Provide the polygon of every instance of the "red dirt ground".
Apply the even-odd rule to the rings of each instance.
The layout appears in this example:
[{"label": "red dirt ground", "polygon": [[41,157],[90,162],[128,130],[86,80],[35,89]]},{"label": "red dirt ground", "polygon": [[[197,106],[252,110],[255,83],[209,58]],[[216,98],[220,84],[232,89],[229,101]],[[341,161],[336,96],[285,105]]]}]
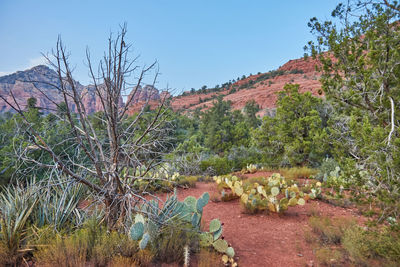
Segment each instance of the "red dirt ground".
[{"label": "red dirt ground", "polygon": [[[326,203],[318,201],[308,201],[305,206],[298,206],[290,208],[284,215],[272,214],[273,215],[262,214],[250,215],[242,213],[239,201],[235,200],[228,202],[211,202],[204,208],[203,217],[204,229],[208,229],[208,225],[211,220],[218,217],[224,224],[223,235],[235,250],[239,266],[244,266],[248,267],[255,266],[283,266],[287,267],[296,266],[317,266],[312,247],[306,242],[304,236],[306,231],[311,229],[308,223],[309,217],[313,214],[319,214],[323,216],[336,217],[355,217],[358,221],[362,220],[355,209],[351,209],[336,207]],[[178,197],[181,201],[186,197],[190,195],[198,198],[205,192],[209,192],[211,196],[217,192],[215,183],[197,183],[196,188],[179,190]],[[250,176],[262,176],[261,172]]]}]

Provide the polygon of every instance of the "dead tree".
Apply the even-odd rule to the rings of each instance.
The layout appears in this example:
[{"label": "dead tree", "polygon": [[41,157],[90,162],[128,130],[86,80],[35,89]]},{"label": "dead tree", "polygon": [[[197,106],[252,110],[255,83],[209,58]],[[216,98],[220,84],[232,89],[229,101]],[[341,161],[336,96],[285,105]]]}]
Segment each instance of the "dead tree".
[{"label": "dead tree", "polygon": [[[71,131],[71,137],[77,150],[87,158],[85,163],[75,161],[70,158],[62,157],[46,142],[40,132],[36,131],[29,121],[12,93],[13,102],[7,100],[4,96],[0,96],[5,101],[22,117],[26,131],[32,144],[21,149],[19,157],[27,161],[31,161],[39,166],[56,170],[73,181],[86,185],[95,196],[104,203],[107,223],[109,227],[114,227],[117,221],[127,215],[135,204],[145,200],[142,192],[133,191],[132,185],[135,180],[145,176],[160,162],[154,159],[162,157],[161,147],[168,137],[164,126],[168,124],[166,113],[168,109],[166,106],[167,94],[159,101],[152,119],[148,121],[144,129],[142,121],[146,105],[150,103],[150,97],[143,103],[141,111],[128,124],[126,119],[128,110],[146,75],[155,70],[156,62],[145,68],[136,66],[137,58],[129,59],[131,46],[125,42],[127,29],[125,24],[115,38],[110,35],[107,50],[95,71],[88,49],[86,53],[88,67],[94,90],[103,110],[102,116],[98,118],[106,126],[104,137],[99,137],[87,113],[78,84],[73,78],[67,52],[60,37],[57,42],[56,48],[51,54],[46,56],[50,65],[56,71],[58,80],[57,84],[50,84],[62,94],[65,104],[53,103],[58,107],[63,109],[63,116],[58,117],[69,125]],[[44,164],[29,157],[29,152],[31,148],[40,149],[51,156],[53,164]],[[120,100],[130,91],[132,91],[125,104]],[[153,86],[157,78],[157,71],[154,75]],[[33,81],[34,86],[39,82]]]}]

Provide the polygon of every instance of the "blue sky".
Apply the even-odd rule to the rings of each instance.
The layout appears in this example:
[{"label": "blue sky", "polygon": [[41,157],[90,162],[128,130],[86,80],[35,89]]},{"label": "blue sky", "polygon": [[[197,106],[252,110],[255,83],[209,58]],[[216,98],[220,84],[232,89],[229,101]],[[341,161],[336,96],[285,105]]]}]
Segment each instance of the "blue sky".
[{"label": "blue sky", "polygon": [[90,48],[92,58],[96,61],[102,56],[110,32],[117,32],[120,24],[127,22],[128,28],[127,41],[134,46],[133,55],[140,55],[140,64],[151,64],[154,60],[158,61],[161,74],[158,80],[157,87],[162,89],[169,85],[176,93],[205,85],[212,87],[243,75],[276,69],[290,59],[300,58],[303,54],[303,47],[312,37],[307,26],[308,20],[314,16],[322,19],[329,18],[330,13],[339,1],[335,0],[288,0],[284,1],[254,0],[196,0],[177,1],[173,0],[111,1],[58,1],[0,0],[0,75],[28,68],[43,63],[40,52],[47,53],[54,47],[59,33],[71,54],[70,61],[75,68],[74,77],[85,85],[89,82],[84,62],[86,45]]}]

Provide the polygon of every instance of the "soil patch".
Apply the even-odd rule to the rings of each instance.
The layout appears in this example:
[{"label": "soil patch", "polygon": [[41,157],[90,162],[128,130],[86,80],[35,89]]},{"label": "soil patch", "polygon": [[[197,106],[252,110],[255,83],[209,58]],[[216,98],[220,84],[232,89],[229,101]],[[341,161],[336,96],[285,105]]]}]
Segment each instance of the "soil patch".
[{"label": "soil patch", "polygon": [[[208,229],[209,222],[214,218],[218,218],[224,223],[223,234],[228,243],[234,247],[238,260],[239,266],[308,266],[315,266],[315,258],[312,247],[305,241],[304,236],[305,231],[310,230],[308,223],[309,216],[316,215],[335,217],[352,217],[358,220],[362,220],[356,209],[336,207],[326,203],[318,201],[308,201],[305,206],[292,207],[284,214],[261,214],[251,215],[243,213],[238,199],[228,202],[211,202],[204,208],[203,217],[203,228]],[[200,197],[204,192],[217,193],[216,184],[212,183],[197,183],[195,188],[178,190],[178,198],[181,202],[185,197],[190,196]],[[265,175],[258,172],[255,177]],[[270,172],[265,172],[266,176],[270,175]],[[165,195],[160,198],[165,198]]]}]

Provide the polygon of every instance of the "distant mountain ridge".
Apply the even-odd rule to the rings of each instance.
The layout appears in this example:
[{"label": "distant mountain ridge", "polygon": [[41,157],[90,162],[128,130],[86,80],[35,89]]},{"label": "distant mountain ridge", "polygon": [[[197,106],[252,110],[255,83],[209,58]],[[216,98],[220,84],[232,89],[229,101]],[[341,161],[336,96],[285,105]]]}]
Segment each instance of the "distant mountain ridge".
[{"label": "distant mountain ridge", "polygon": [[[278,69],[279,70],[249,76],[232,83],[226,84],[217,90],[208,90],[192,92],[186,92],[181,95],[173,97],[166,92],[161,92],[154,87],[149,85],[141,86],[133,90],[128,97],[129,109],[127,114],[132,114],[140,110],[143,105],[148,104],[152,107],[158,106],[161,99],[165,97],[170,98],[171,109],[187,112],[198,109],[205,110],[209,108],[218,96],[222,96],[224,100],[231,101],[233,109],[243,109],[248,101],[253,100],[259,105],[262,110],[259,114],[264,116],[269,109],[273,109],[277,100],[277,92],[281,91],[286,83],[299,83],[301,92],[309,91],[314,95],[319,96],[321,93],[321,85],[318,80],[320,75],[315,69],[315,65],[318,65],[317,60],[300,58],[300,59],[291,60]],[[0,94],[7,96],[7,101],[14,102],[9,92],[12,91],[19,104],[24,108],[28,98],[33,97],[37,99],[38,106],[45,110],[51,111],[55,109],[55,105],[51,101],[58,103],[63,102],[63,97],[52,84],[59,85],[58,77],[56,72],[48,67],[43,65],[39,65],[27,70],[0,77]],[[91,113],[103,110],[100,100],[95,91],[93,85],[85,86],[76,81],[76,85],[81,95],[86,112]],[[0,112],[11,111],[11,108],[0,98]],[[36,81],[35,85],[41,90],[36,89],[31,81]],[[46,97],[40,92],[40,90],[48,96]],[[70,107],[74,112],[74,105]],[[120,100],[122,105],[122,97]]]}]

